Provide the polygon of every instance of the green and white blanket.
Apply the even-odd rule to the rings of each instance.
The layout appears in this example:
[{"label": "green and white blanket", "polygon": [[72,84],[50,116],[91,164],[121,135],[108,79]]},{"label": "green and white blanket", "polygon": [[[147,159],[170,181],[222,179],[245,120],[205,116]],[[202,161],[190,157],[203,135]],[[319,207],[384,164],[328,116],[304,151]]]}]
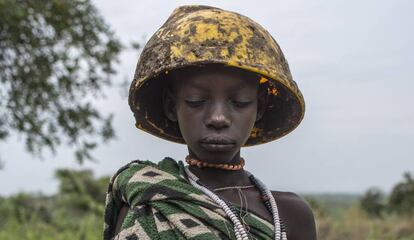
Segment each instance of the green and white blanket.
[{"label": "green and white blanket", "polygon": [[[113,176],[108,188],[105,212],[104,240],[119,239],[135,240],[148,239],[189,239],[193,240],[236,239],[233,230],[233,225],[221,208],[202,192],[191,185],[187,179],[182,161],[177,162],[170,158],[166,158],[157,164],[147,161],[134,161],[123,167]],[[249,231],[253,239],[273,239],[274,229],[271,223],[251,213],[247,213],[244,219],[249,226]],[[115,230],[120,209],[126,204],[130,206],[119,233],[115,235]]]}]

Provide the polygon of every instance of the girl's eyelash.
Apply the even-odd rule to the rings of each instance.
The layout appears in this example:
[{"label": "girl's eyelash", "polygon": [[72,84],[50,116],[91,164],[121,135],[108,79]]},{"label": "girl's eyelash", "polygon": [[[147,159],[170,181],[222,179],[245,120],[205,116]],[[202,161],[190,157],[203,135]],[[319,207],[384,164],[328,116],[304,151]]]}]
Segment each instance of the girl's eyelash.
[{"label": "girl's eyelash", "polygon": [[232,101],[233,104],[237,107],[245,107],[251,104],[253,102],[251,101]]},{"label": "girl's eyelash", "polygon": [[197,107],[202,105],[205,101],[206,100],[185,100],[186,104],[187,104],[191,107]]},{"label": "girl's eyelash", "polygon": [[[207,101],[205,100],[185,100],[185,103],[191,107],[198,107],[205,103]],[[252,103],[252,101],[242,101],[232,100],[231,103],[232,104],[236,107],[237,107],[241,108],[246,107]]]}]

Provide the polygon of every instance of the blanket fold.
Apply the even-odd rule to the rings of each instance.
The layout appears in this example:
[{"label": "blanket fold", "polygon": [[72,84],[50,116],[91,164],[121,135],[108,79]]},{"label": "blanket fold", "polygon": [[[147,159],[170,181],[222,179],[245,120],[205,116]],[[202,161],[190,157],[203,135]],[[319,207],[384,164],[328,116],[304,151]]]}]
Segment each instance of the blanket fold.
[{"label": "blanket fold", "polygon": [[[187,179],[182,161],[178,162],[170,158],[166,158],[157,164],[147,161],[134,161],[121,168],[111,179],[108,188],[105,210],[104,240],[119,239],[187,239],[191,240],[234,239],[233,225],[224,212],[218,205],[202,192],[191,185]],[[272,239],[274,234],[272,224],[251,213],[247,213],[244,219],[249,226],[251,236],[255,239]],[[128,205],[129,209],[118,234],[114,234],[119,212],[123,205]],[[236,211],[243,211],[239,207]]]}]

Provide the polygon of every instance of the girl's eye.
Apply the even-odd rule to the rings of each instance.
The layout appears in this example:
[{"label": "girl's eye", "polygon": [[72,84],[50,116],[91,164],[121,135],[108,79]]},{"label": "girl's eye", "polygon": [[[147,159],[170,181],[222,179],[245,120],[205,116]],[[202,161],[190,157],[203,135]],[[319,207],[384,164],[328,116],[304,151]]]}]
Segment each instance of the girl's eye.
[{"label": "girl's eye", "polygon": [[241,108],[246,107],[252,103],[252,101],[232,101],[232,104],[236,107]]},{"label": "girl's eye", "polygon": [[205,101],[206,100],[185,100],[186,104],[189,106],[194,108],[197,107],[201,106]]}]

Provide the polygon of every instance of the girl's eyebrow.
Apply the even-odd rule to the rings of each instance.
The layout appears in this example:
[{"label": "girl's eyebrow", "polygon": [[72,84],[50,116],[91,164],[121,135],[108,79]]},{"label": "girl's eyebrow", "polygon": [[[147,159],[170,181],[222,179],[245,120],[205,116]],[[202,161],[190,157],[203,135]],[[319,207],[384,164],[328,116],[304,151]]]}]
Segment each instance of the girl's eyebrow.
[{"label": "girl's eyebrow", "polygon": [[[211,91],[211,90],[210,86],[213,84],[213,88],[215,84],[211,83],[210,82],[206,84],[205,81],[195,80],[197,81],[186,82],[182,83],[181,86],[182,87],[186,87],[203,91]],[[234,85],[231,87],[230,92],[235,92],[249,87],[250,85],[250,84],[243,82],[245,83]]]},{"label": "girl's eyebrow", "polygon": [[246,87],[246,90],[249,86],[249,84],[245,83],[243,84],[239,84],[234,88],[235,92],[236,90],[245,89]]},{"label": "girl's eyebrow", "polygon": [[[194,89],[207,92],[212,91],[212,89],[206,86],[200,85],[202,84],[193,83],[189,85],[188,88]],[[234,93],[245,89],[246,87],[246,85],[242,84],[238,84],[240,85],[236,85],[235,87],[228,90],[229,93]]]},{"label": "girl's eyebrow", "polygon": [[[190,88],[192,88],[205,91],[209,91],[209,89],[205,86],[203,86],[203,85],[196,82],[191,82],[193,83],[189,83],[187,86]],[[185,83],[182,87],[186,85]]]}]

